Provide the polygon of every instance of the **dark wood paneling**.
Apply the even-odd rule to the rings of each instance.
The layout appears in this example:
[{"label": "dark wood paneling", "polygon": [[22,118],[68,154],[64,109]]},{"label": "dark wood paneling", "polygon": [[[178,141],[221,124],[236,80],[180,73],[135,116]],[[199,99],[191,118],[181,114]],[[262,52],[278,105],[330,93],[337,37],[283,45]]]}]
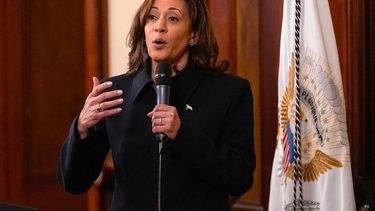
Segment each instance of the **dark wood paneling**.
[{"label": "dark wood paneling", "polygon": [[25,1],[24,5],[25,25],[24,41],[25,45],[25,69],[23,73],[24,83],[24,120],[25,124],[24,133],[25,160],[24,165],[25,176],[23,190],[25,190],[25,201],[31,206],[37,207],[43,210],[85,210],[85,195],[74,196],[64,192],[57,182],[56,175],[56,166],[60,148],[69,129],[71,121],[79,112],[85,98],[85,81],[84,28],[84,18],[83,14],[84,8],[82,1],[54,1],[42,0],[40,1]]},{"label": "dark wood paneling", "polygon": [[97,71],[100,72],[103,77],[108,77],[109,75],[109,46],[108,22],[108,18],[109,20],[108,13],[108,0],[101,0],[101,9],[100,7],[101,13],[101,38],[102,42],[101,49],[102,49],[101,54],[102,65],[101,69]]},{"label": "dark wood paneling", "polygon": [[25,114],[24,118],[25,124],[25,156],[25,180],[26,200],[29,205],[45,210],[54,209],[58,210],[81,209],[85,208],[84,196],[73,197],[64,192],[58,185],[56,179],[56,164],[61,145],[64,140],[72,118],[79,113],[79,106],[83,101],[84,97],[83,70],[83,27],[82,2],[74,1],[55,2],[51,1],[26,1],[25,6],[25,22],[26,28],[25,37],[26,41],[25,56],[26,69],[24,73],[25,83]]},{"label": "dark wood paneling", "polygon": [[334,1],[330,0],[329,3],[330,8],[331,12],[331,16],[334,29],[337,47],[339,55],[339,59],[342,76],[343,82],[345,87],[346,86],[347,88],[348,56],[348,49],[349,45],[348,40],[349,36],[348,25],[348,16],[347,18],[348,11],[348,5],[347,0],[336,0]]},{"label": "dark wood paneling", "polygon": [[[363,70],[363,38],[364,34],[363,3],[362,1],[348,1],[348,4],[346,17],[347,25],[336,23],[338,26],[347,27],[347,51],[340,54],[347,56],[347,62],[342,69],[343,81],[347,111],[348,135],[350,140],[352,164],[353,175],[354,181],[360,175],[364,175],[361,173],[364,169],[365,156],[364,151],[366,147],[363,137],[364,137],[364,127],[362,120],[364,117],[364,112],[362,100],[364,92],[363,87],[363,78],[362,74]],[[336,32],[336,36],[340,37],[340,35]],[[333,3],[334,1],[329,2]]]},{"label": "dark wood paneling", "polygon": [[[2,134],[0,141],[0,172],[7,172],[7,162],[5,154],[6,152],[6,144],[5,142],[7,135],[8,137],[6,123],[7,119],[5,113],[6,115],[6,86],[5,82],[6,74],[6,54],[5,50],[6,50],[5,44],[6,36],[6,19],[1,17],[0,20],[0,35],[0,73],[3,77],[0,78],[0,111],[3,115],[0,115],[0,134]],[[4,199],[7,198],[5,191],[6,187],[5,182],[7,179],[4,173],[0,175],[0,199]],[[0,14],[5,14],[5,1],[1,1],[0,6]]]},{"label": "dark wood paneling", "polygon": [[366,171],[366,176],[370,177],[374,179],[375,177],[375,137],[375,85],[374,81],[375,77],[375,2],[372,0],[367,0],[364,8],[366,8],[365,11],[366,16],[365,17],[365,43],[366,49],[364,53],[365,57],[364,73],[364,77],[366,80],[364,88],[365,92],[363,96],[364,100],[366,103],[365,108],[366,118],[364,123],[365,127],[365,134],[364,140],[366,140]]},{"label": "dark wood paneling", "polygon": [[71,121],[79,112],[84,101],[86,93],[85,82],[85,60],[84,41],[85,35],[92,36],[89,31],[84,31],[84,8],[83,1],[54,1],[6,0],[1,2],[0,15],[1,33],[0,38],[0,60],[1,64],[0,91],[1,124],[0,131],[2,135],[0,146],[0,200],[39,208],[43,210],[84,210],[86,206],[85,195],[73,196],[63,191],[61,187],[57,184],[56,171],[57,158],[62,144],[68,131]]},{"label": "dark wood paneling", "polygon": [[56,162],[61,144],[64,140],[72,119],[77,115],[84,98],[84,85],[82,82],[84,77],[83,30],[83,17],[82,13],[83,7],[82,3],[78,1],[68,1],[60,2],[44,0],[45,1],[29,1],[27,5],[25,13],[26,35],[26,47],[25,51],[26,55],[26,69],[24,74],[25,82],[25,137],[28,137],[26,144],[27,148],[25,156],[27,161],[26,169],[27,179],[30,181],[43,181],[56,175]]},{"label": "dark wood paneling", "polygon": [[86,92],[89,93],[92,89],[93,84],[92,81],[92,77],[95,76],[99,78],[99,79],[106,75],[108,67],[107,42],[107,13],[107,0],[84,0],[84,43],[85,65],[85,82]]},{"label": "dark wood paneling", "polygon": [[365,46],[364,57],[364,71],[362,76],[365,80],[364,92],[362,102],[365,102],[365,108],[364,110],[365,114],[365,118],[363,123],[365,131],[365,135],[364,137],[366,149],[365,150],[366,157],[365,162],[364,176],[368,177],[375,178],[375,136],[375,85],[374,81],[375,77],[375,2],[372,0],[367,0],[364,6],[365,18],[364,37],[365,41],[364,46]]},{"label": "dark wood paneling", "polygon": [[270,186],[270,180],[272,168],[272,164],[275,148],[277,128],[277,82],[279,58],[279,51],[281,28],[283,1],[263,0],[261,6],[261,26],[260,30],[261,38],[260,36],[261,47],[260,70],[261,74],[260,78],[261,82],[261,115],[261,139],[262,147],[261,151],[262,173],[262,203],[267,211],[268,207],[268,202]]},{"label": "dark wood paneling", "polygon": [[349,137],[351,141],[352,163],[354,181],[354,185],[356,196],[356,202],[359,210],[365,204],[374,205],[374,196],[375,166],[374,162],[375,156],[375,146],[374,142],[375,138],[374,132],[375,128],[375,83],[373,82],[375,78],[375,58],[374,54],[375,48],[375,4],[373,0],[367,0],[363,1],[349,1],[348,14],[348,28],[349,32],[348,41],[348,86],[346,87],[349,93],[347,98],[348,104],[347,114],[349,125]]},{"label": "dark wood paneling", "polygon": [[354,177],[361,171],[362,165],[357,165],[364,161],[361,157],[363,142],[362,124],[361,120],[363,117],[361,106],[361,85],[362,81],[361,74],[362,64],[361,60],[362,52],[362,31],[363,20],[361,6],[362,3],[358,1],[351,1],[342,0],[338,1],[330,1],[330,5],[335,32],[337,45],[339,53],[340,62],[344,92],[347,111],[347,118],[348,134],[350,142],[353,174]]},{"label": "dark wood paneling", "polygon": [[261,170],[262,162],[260,158],[260,154],[262,143],[260,139],[261,135],[260,130],[261,115],[260,108],[260,86],[261,82],[260,77],[260,31],[259,33],[260,25],[260,8],[261,0],[237,0],[236,11],[237,51],[237,75],[245,78],[250,81],[253,95],[254,123],[254,141],[257,160],[254,176],[254,182],[251,190],[241,197],[241,202],[261,203],[261,197],[262,179]]},{"label": "dark wood paneling", "polygon": [[2,110],[0,122],[5,133],[2,133],[1,150],[0,158],[2,161],[3,172],[1,177],[5,180],[1,180],[2,185],[0,191],[5,200],[14,201],[24,194],[22,193],[23,153],[23,80],[22,74],[23,68],[23,39],[22,34],[23,30],[22,23],[23,18],[22,13],[22,5],[20,1],[4,0],[2,4],[0,15],[0,19],[2,19],[1,32],[2,39],[0,40],[1,50],[1,64],[3,73],[0,80],[2,87],[1,91],[2,100],[0,101],[4,110]]},{"label": "dark wood paneling", "polygon": [[218,41],[220,50],[219,54],[221,59],[227,59],[230,63],[229,73],[236,73],[237,67],[236,44],[236,1],[230,0],[209,0],[209,7],[211,16],[211,20],[213,25],[215,34]]}]

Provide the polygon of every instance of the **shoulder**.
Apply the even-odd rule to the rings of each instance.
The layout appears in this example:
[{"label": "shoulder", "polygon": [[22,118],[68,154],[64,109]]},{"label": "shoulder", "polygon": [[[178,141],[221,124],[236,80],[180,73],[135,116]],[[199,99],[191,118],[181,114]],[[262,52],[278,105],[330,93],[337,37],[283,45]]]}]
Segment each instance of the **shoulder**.
[{"label": "shoulder", "polygon": [[135,74],[127,75],[129,74],[123,74],[119,75],[113,76],[103,79],[102,82],[111,81],[113,83],[117,83],[115,84],[121,83],[125,81],[133,80],[131,79],[133,78]]},{"label": "shoulder", "polygon": [[203,84],[207,83],[207,85],[218,88],[222,90],[223,89],[230,91],[236,91],[244,89],[250,89],[250,84],[248,80],[244,78],[234,75],[222,72],[202,71],[200,71],[200,75],[202,75],[203,79]]},{"label": "shoulder", "polygon": [[198,70],[200,71],[192,71],[191,75],[195,75],[193,77],[185,78],[183,84],[188,87],[192,84],[198,84],[197,88],[195,92],[196,96],[202,99],[210,101],[218,101],[227,105],[234,101],[241,98],[252,99],[252,93],[249,81],[241,77],[222,72],[204,71]]}]

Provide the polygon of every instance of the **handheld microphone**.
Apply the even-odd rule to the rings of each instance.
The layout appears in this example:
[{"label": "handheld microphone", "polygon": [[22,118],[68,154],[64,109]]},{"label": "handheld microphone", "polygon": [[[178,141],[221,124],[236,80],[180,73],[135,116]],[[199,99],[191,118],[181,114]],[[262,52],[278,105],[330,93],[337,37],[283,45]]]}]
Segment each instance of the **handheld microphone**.
[{"label": "handheld microphone", "polygon": [[[157,65],[154,80],[155,78],[155,83],[157,99],[157,105],[161,104],[165,104],[169,105],[170,94],[171,86],[171,81],[172,69],[170,63],[166,62],[162,62]],[[159,142],[168,140],[168,138],[165,134],[161,133],[157,133],[159,134],[156,134],[156,140]]]}]

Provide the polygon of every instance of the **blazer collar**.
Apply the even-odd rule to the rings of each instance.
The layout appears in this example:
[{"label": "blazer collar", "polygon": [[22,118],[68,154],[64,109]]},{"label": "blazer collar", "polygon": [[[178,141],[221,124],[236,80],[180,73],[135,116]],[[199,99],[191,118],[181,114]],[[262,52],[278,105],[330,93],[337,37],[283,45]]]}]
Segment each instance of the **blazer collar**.
[{"label": "blazer collar", "polygon": [[[189,64],[185,69],[175,75],[172,79],[172,85],[171,90],[172,98],[176,98],[177,101],[186,103],[195,91],[203,77],[203,71],[196,70],[194,65]],[[136,99],[139,95],[146,85],[153,82],[147,70],[145,68],[134,74],[134,77],[131,92],[131,101],[134,103]]]},{"label": "blazer collar", "polygon": [[136,73],[135,74],[133,81],[131,92],[131,101],[134,103],[136,99],[140,93],[146,85],[146,84],[151,83],[153,82],[150,76],[145,68]]}]

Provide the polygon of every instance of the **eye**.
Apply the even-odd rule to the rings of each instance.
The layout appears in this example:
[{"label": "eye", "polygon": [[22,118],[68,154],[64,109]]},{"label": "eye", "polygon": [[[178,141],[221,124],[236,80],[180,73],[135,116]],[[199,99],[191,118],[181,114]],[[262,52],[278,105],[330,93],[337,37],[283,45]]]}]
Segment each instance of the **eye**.
[{"label": "eye", "polygon": [[172,16],[168,18],[170,19],[169,20],[172,22],[177,22],[180,20],[176,17]]},{"label": "eye", "polygon": [[155,20],[158,18],[154,15],[151,14],[147,16],[147,20]]}]

